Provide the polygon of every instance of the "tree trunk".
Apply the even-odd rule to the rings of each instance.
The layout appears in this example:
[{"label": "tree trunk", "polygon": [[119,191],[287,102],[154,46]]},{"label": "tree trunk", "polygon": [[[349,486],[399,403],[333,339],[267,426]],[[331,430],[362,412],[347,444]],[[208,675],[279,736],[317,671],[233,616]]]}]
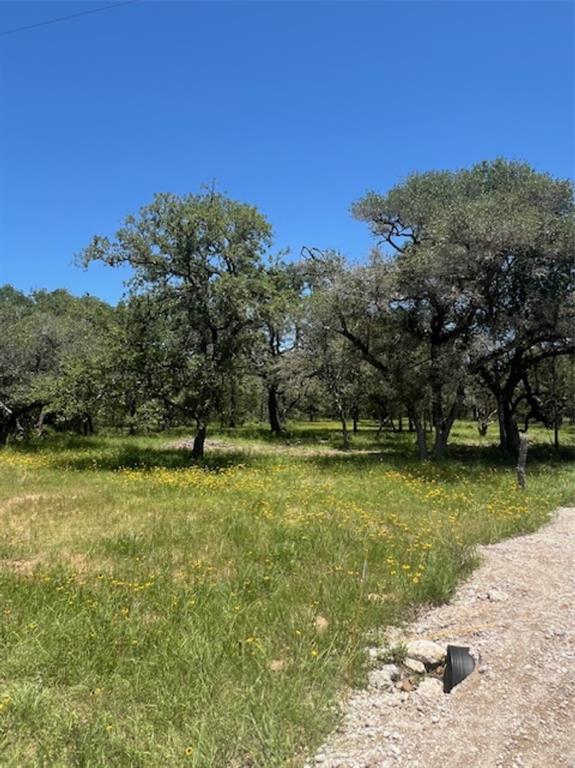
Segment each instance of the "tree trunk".
[{"label": "tree trunk", "polygon": [[420,459],[424,460],[428,458],[428,452],[426,438],[426,432],[424,427],[419,420],[416,422],[414,422],[416,430],[417,436],[417,441],[419,457]]},{"label": "tree trunk", "polygon": [[553,418],[554,440],[554,448],[555,452],[559,452],[559,410],[557,406],[557,394],[556,371],[556,362],[553,358],[552,378],[553,400]]},{"label": "tree trunk", "polygon": [[5,446],[7,442],[14,425],[15,417],[12,409],[7,406],[0,400],[0,447]]},{"label": "tree trunk", "polygon": [[198,422],[192,450],[192,458],[197,459],[203,458],[204,454],[204,446],[206,437],[207,427],[204,423]]},{"label": "tree trunk", "polygon": [[339,394],[335,393],[334,396],[334,401],[341,424],[342,428],[343,443],[345,449],[349,448],[350,443],[348,427],[347,426],[347,410],[345,406],[343,401],[340,399]]},{"label": "tree trunk", "polygon": [[230,398],[230,407],[228,419],[228,424],[227,424],[229,428],[235,429],[237,425],[237,420],[236,416],[237,410],[237,402],[238,398],[237,391],[237,384],[234,378],[231,385]]},{"label": "tree trunk", "polygon": [[10,430],[10,424],[6,421],[2,421],[0,424],[0,447],[5,446],[7,442]]},{"label": "tree trunk", "polygon": [[267,386],[268,399],[268,413],[271,432],[275,434],[281,434],[282,428],[279,414],[278,393],[276,385],[271,384]]},{"label": "tree trunk", "polygon": [[357,434],[358,430],[359,414],[359,409],[355,405],[352,412],[353,426],[353,434]]},{"label": "tree trunk", "polygon": [[440,430],[436,430],[436,432],[432,452],[433,458],[437,460],[441,460],[445,459],[447,452],[447,442],[448,436],[444,432]]},{"label": "tree trunk", "polygon": [[128,411],[129,417],[130,418],[128,430],[128,435],[133,436],[136,434],[135,420],[137,409],[136,403],[135,399],[130,399]]},{"label": "tree trunk", "polygon": [[82,432],[85,437],[92,435],[94,432],[92,417],[89,413],[84,413],[82,420]]},{"label": "tree trunk", "polygon": [[478,429],[479,435],[482,437],[486,437],[489,425],[489,422],[486,420],[481,419],[478,423]]},{"label": "tree trunk", "polygon": [[46,416],[44,409],[42,409],[35,425],[36,435],[39,438],[43,437],[45,416]]},{"label": "tree trunk", "polygon": [[430,352],[431,363],[430,372],[431,406],[432,424],[434,432],[434,446],[432,451],[434,458],[444,458],[446,451],[446,439],[444,434],[443,415],[443,384],[440,366],[440,347],[439,342],[435,339],[437,331],[432,331],[432,338]]},{"label": "tree trunk", "polygon": [[474,406],[474,418],[477,422],[478,431],[481,437],[485,437],[487,434],[489,426],[492,421],[496,411],[489,411],[482,407],[478,408]]},{"label": "tree trunk", "polygon": [[498,414],[498,419],[500,435],[500,447],[503,453],[508,456],[517,456],[519,451],[520,439],[518,427],[513,417],[512,408],[510,398],[507,397],[505,392],[501,392],[497,398]]},{"label": "tree trunk", "polygon": [[345,449],[348,449],[350,445],[349,432],[347,426],[347,420],[344,413],[340,413],[340,419],[342,427],[343,443]]},{"label": "tree trunk", "polygon": [[419,458],[423,460],[428,459],[427,438],[425,424],[420,415],[415,409],[409,408],[408,410],[410,419],[414,426],[417,436],[417,443]]},{"label": "tree trunk", "polygon": [[[464,396],[464,388],[460,385],[458,389],[447,418],[443,419],[435,425],[435,437],[433,449],[433,458],[440,460],[445,459],[447,452],[447,447],[450,434],[454,422],[463,404]],[[443,413],[443,409],[441,406],[441,413]]]}]

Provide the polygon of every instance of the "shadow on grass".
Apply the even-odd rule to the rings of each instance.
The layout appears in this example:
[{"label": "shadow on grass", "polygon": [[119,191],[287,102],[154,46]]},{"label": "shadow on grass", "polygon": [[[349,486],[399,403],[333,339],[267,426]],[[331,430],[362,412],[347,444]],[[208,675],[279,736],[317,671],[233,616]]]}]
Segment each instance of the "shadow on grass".
[{"label": "shadow on grass", "polygon": [[[233,428],[221,427],[214,427],[213,433],[221,437],[238,438],[257,441],[273,445],[281,445],[292,446],[296,445],[342,447],[343,443],[341,429],[332,422],[319,421],[317,422],[302,422],[285,424],[280,434],[272,433],[268,426],[261,424],[248,424]],[[359,432],[353,435],[353,439],[364,447],[377,448],[383,438],[378,435],[379,431],[378,426],[375,422],[362,421]]]},{"label": "shadow on grass", "polygon": [[221,453],[215,452],[207,454],[201,461],[195,461],[191,456],[191,452],[182,449],[148,448],[135,445],[122,447],[118,450],[100,456],[96,459],[88,455],[65,459],[61,462],[62,466],[81,471],[116,471],[124,469],[151,469],[156,468],[175,469],[184,469],[196,466],[212,470],[218,470],[240,465],[245,466],[251,466],[259,463],[266,464],[270,458],[264,455],[258,458],[242,451]]},{"label": "shadow on grass", "polygon": [[[383,469],[392,469],[404,472],[412,472],[419,477],[433,477],[440,478],[442,482],[459,481],[458,475],[469,469],[481,471],[507,470],[514,471],[517,459],[503,455],[497,444],[483,445],[454,444],[450,446],[446,459],[438,462],[421,461],[417,455],[414,447],[404,438],[382,444],[378,453],[355,452],[351,449],[338,455],[318,455],[307,457],[307,463],[312,464],[320,471],[331,471],[337,466],[345,470],[368,470],[378,465]],[[573,466],[575,462],[575,446],[563,446],[557,453],[551,446],[544,444],[534,444],[529,448],[527,467],[528,474],[535,474],[557,468]]]},{"label": "shadow on grass", "polygon": [[194,461],[188,449],[166,446],[164,439],[146,442],[142,437],[122,437],[96,436],[84,437],[77,435],[55,434],[41,440],[12,444],[9,449],[23,455],[49,455],[51,459],[50,464],[53,468],[64,468],[82,471],[117,471],[123,469],[150,469],[154,468],[183,469],[193,466],[201,466],[210,469],[220,469],[240,465],[248,465],[269,459],[269,455],[254,456],[239,446],[237,451],[223,452],[209,451],[201,462]]},{"label": "shadow on grass", "polygon": [[110,445],[109,440],[105,435],[85,437],[75,434],[59,433],[55,433],[41,438],[36,438],[20,442],[12,442],[8,445],[11,451],[26,455],[31,454],[41,454],[45,453],[54,454],[62,453],[72,451],[84,451],[109,450]]},{"label": "shadow on grass", "polygon": [[[375,427],[363,426],[351,448],[344,450],[341,445],[341,433],[333,425],[313,423],[309,425],[298,424],[289,437],[285,434],[276,437],[263,427],[256,425],[236,429],[214,430],[214,436],[257,440],[271,446],[312,447],[322,446],[339,449],[338,453],[308,454],[293,452],[252,452],[249,445],[237,444],[237,450],[219,451],[215,448],[208,448],[202,461],[194,461],[189,450],[170,445],[168,433],[146,444],[146,438],[136,437],[113,438],[104,436],[83,437],[76,435],[56,434],[42,440],[13,445],[11,449],[24,454],[50,453],[53,466],[81,471],[116,471],[122,469],[150,469],[154,468],[181,469],[197,466],[215,470],[238,466],[269,466],[270,462],[310,465],[321,471],[356,471],[377,466],[404,471],[412,471],[419,476],[432,475],[448,482],[451,476],[467,467],[482,470],[513,468],[516,460],[502,456],[497,444],[452,443],[446,460],[437,463],[421,462],[417,456],[413,435],[408,432],[398,433],[384,432],[377,436]],[[575,462],[575,445],[565,445],[556,452],[550,444],[535,443],[529,447],[528,472],[535,473]]]}]

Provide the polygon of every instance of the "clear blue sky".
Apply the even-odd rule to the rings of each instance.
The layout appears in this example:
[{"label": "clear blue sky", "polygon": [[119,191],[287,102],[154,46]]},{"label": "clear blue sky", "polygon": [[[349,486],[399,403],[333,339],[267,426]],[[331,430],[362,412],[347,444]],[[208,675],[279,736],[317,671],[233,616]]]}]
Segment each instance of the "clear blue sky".
[{"label": "clear blue sky", "polygon": [[[296,255],[303,244],[339,248],[356,259],[365,256],[371,241],[365,226],[349,217],[349,204],[370,188],[383,191],[414,170],[460,167],[501,155],[525,160],[560,177],[574,175],[574,4],[566,2],[425,1],[421,2],[157,2],[145,1],[0,38],[0,283],[9,282],[21,289],[66,287],[76,293],[88,292],[115,302],[122,292],[121,274],[101,266],[84,273],[73,265],[73,256],[96,234],[113,234],[124,216],[149,201],[155,191],[189,192],[214,179],[231,196],[258,205],[274,226],[277,248],[289,246]],[[0,2],[0,31],[109,4],[96,2],[45,2]]]}]

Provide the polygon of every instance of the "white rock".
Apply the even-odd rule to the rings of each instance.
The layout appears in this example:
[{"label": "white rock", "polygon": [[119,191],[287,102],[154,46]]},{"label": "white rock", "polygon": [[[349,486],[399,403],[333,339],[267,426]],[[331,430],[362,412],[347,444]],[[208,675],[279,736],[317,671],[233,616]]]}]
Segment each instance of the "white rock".
[{"label": "white rock", "polygon": [[408,669],[416,673],[420,674],[424,674],[426,670],[424,665],[421,661],[408,657],[404,661],[404,666]]},{"label": "white rock", "polygon": [[426,665],[434,666],[441,663],[444,659],[446,655],[446,651],[444,647],[434,642],[426,640],[414,640],[407,643],[406,649],[408,657],[421,662]]},{"label": "white rock", "polygon": [[496,602],[504,601],[508,599],[508,595],[504,592],[495,588],[491,588],[487,593],[487,599],[491,601]]},{"label": "white rock", "polygon": [[388,689],[393,688],[393,683],[400,678],[400,669],[394,664],[388,664],[369,673],[368,679],[371,686],[377,689]]},{"label": "white rock", "polygon": [[426,700],[430,700],[438,698],[443,695],[443,686],[440,680],[435,678],[426,678],[421,682],[416,691],[417,695]]}]

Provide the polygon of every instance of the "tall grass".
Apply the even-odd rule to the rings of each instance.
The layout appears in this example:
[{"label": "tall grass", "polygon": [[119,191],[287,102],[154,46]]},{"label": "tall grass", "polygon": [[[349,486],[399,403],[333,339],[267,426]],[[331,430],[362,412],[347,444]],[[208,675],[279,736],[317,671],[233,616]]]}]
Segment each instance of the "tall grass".
[{"label": "tall grass", "polygon": [[340,439],[334,424],[293,425],[288,442],[264,440],[258,427],[218,435],[225,443],[200,466],[193,466],[186,452],[165,446],[167,438],[53,438],[39,445],[8,448],[0,454],[0,762],[1,766],[297,766],[337,720],[337,701],[346,686],[361,684],[364,675],[366,635],[374,628],[408,618],[414,604],[443,601],[474,562],[474,545],[538,527],[556,505],[575,500],[571,448],[556,458],[540,432],[540,446],[532,452],[528,488],[523,494],[515,490],[513,468],[502,463],[487,441],[478,441],[468,425],[458,425],[452,459],[441,466],[418,463],[412,455],[411,436],[387,435],[376,441],[374,427],[365,424],[349,452],[337,452]]}]

